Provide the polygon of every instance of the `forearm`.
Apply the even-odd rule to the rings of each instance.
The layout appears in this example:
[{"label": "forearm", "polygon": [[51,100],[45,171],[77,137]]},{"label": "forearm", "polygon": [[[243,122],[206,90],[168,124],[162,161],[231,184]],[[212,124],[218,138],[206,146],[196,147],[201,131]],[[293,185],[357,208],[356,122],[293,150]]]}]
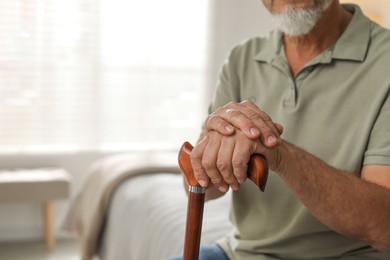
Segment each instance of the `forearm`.
[{"label": "forearm", "polygon": [[317,219],[335,231],[350,237],[365,241],[377,249],[385,250],[389,250],[390,244],[390,223],[389,219],[390,209],[390,190],[380,186],[363,180],[351,174],[331,167],[312,155],[292,145],[287,142],[283,141],[281,145],[277,148],[279,161],[275,170],[288,186]]}]

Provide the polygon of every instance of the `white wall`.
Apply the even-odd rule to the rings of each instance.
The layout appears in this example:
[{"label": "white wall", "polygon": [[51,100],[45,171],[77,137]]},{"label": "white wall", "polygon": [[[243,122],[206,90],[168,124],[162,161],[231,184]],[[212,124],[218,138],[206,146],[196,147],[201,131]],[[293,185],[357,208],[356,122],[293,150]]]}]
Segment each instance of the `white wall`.
[{"label": "white wall", "polygon": [[[214,0],[209,2],[212,8],[210,25],[208,69],[208,74],[209,78],[206,83],[207,87],[205,94],[206,104],[211,98],[219,69],[227,54],[233,46],[252,36],[259,35],[266,35],[272,26],[266,11],[262,5],[260,0]],[[35,239],[42,239],[41,208],[39,203],[0,203],[0,241]],[[51,166],[64,168],[69,171],[73,177],[72,194],[79,187],[82,175],[91,163],[97,159],[108,154],[90,153],[75,154],[39,155],[7,156],[0,156],[0,169],[28,168],[45,167]],[[56,226],[59,226],[61,217],[64,213],[65,209],[67,205],[67,201],[58,201],[56,209]]]},{"label": "white wall", "polygon": [[229,51],[236,45],[253,36],[266,36],[272,28],[272,24],[268,12],[264,7],[261,0],[216,0],[210,1],[211,9],[210,21],[209,42],[208,78],[207,85],[207,90],[205,93],[205,98],[207,103],[211,100],[220,68],[224,61]]},{"label": "white wall", "polygon": [[369,17],[383,26],[387,28],[390,28],[390,17],[389,13],[390,7],[390,1],[388,0],[342,0],[339,2],[344,3],[354,3],[360,6],[365,14]]}]

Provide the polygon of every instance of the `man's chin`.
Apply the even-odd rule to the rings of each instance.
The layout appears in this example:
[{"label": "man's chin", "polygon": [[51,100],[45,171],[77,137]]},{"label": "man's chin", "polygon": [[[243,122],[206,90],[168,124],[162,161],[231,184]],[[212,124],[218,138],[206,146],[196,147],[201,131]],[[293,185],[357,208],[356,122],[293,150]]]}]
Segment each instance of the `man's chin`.
[{"label": "man's chin", "polygon": [[271,16],[277,29],[278,29],[286,35],[291,36],[302,36],[306,35],[310,33],[320,19],[323,14],[330,6],[333,0],[324,0],[320,5],[312,8],[297,8],[288,6],[284,9],[282,13],[278,14],[271,14]]},{"label": "man's chin", "polygon": [[300,22],[300,21],[289,22],[284,20],[285,21],[276,20],[278,19],[273,19],[277,29],[286,35],[295,37],[307,35],[314,27],[316,23],[316,21],[310,21],[312,22],[304,21]]},{"label": "man's chin", "polygon": [[281,31],[284,35],[292,37],[299,37],[304,36],[310,33],[312,29],[298,30],[282,28],[277,27],[277,30]]}]

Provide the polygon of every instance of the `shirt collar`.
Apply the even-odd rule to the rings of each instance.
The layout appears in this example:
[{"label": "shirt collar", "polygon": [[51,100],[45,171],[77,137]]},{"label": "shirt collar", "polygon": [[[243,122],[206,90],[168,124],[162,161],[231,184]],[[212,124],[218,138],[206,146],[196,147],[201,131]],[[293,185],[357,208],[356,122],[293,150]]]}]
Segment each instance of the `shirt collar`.
[{"label": "shirt collar", "polygon": [[269,40],[264,42],[266,43],[264,45],[261,49],[255,56],[255,60],[261,61],[264,62],[271,63],[274,58],[279,54],[281,49],[282,49],[283,45],[282,37],[283,35],[279,30],[275,30],[270,33],[269,37]]},{"label": "shirt collar", "polygon": [[335,44],[333,49],[333,53],[332,57],[335,59],[339,59],[360,61],[364,61],[368,48],[370,39],[371,27],[371,22],[368,18],[364,16],[361,10],[358,6],[350,4],[344,5],[343,6],[346,10],[354,14],[352,19],[345,32],[341,36]]},{"label": "shirt collar", "polygon": [[[353,13],[353,17],[345,31],[332,47],[327,51],[331,51],[327,55],[333,59],[339,59],[361,61],[365,59],[369,44],[370,38],[371,23],[369,19],[364,16],[360,8],[356,5],[351,4],[347,4],[342,6],[349,12]],[[283,45],[282,37],[283,35],[280,31],[276,30],[270,33],[269,39],[260,51],[254,56],[255,60],[263,62],[271,63],[281,52]]]}]

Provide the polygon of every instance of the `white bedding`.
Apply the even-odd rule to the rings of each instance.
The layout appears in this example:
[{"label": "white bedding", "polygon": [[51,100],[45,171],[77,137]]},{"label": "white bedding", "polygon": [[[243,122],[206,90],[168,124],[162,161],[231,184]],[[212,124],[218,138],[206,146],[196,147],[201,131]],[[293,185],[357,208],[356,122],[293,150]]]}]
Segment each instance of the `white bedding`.
[{"label": "white bedding", "polygon": [[[159,173],[132,177],[121,184],[116,191],[112,199],[100,249],[100,257],[104,260],[159,260],[180,253],[183,249],[187,199],[182,186],[182,178],[179,174]],[[205,204],[202,238],[202,243],[210,243],[221,237],[231,229],[231,225],[228,219],[229,203],[230,194],[222,198]]]}]

